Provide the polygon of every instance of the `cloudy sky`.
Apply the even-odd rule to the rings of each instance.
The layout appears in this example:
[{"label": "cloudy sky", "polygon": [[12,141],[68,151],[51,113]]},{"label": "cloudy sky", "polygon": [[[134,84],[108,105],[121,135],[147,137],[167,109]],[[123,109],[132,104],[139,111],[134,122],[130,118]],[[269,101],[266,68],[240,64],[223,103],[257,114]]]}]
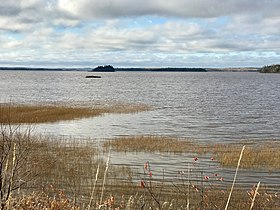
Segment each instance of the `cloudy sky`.
[{"label": "cloudy sky", "polygon": [[275,0],[0,0],[0,66],[84,67],[94,67],[98,65],[110,64],[119,67],[217,67],[260,66],[271,64],[280,63],[280,0]]}]

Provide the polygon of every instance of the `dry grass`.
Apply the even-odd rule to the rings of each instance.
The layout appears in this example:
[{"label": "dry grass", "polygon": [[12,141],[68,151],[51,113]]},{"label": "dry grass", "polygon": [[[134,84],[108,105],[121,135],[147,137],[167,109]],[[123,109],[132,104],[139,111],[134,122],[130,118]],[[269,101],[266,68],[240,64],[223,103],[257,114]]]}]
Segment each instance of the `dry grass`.
[{"label": "dry grass", "polygon": [[107,150],[110,148],[118,152],[161,152],[180,153],[192,151],[192,150],[194,146],[191,142],[187,140],[183,140],[175,138],[168,137],[154,136],[123,136],[125,137],[120,137],[115,139],[111,139],[110,141],[105,142],[103,146]]},{"label": "dry grass", "polygon": [[12,124],[19,123],[38,123],[55,122],[65,120],[73,120],[88,117],[92,117],[100,115],[107,113],[129,113],[136,112],[145,111],[149,109],[146,105],[141,105],[125,104],[117,103],[111,106],[102,105],[91,107],[65,106],[67,105],[30,105],[8,104],[0,104],[0,123],[8,123]]},{"label": "dry grass", "polygon": [[[94,141],[85,141],[81,142],[74,139],[69,140],[56,138],[45,138],[37,139],[37,143],[33,144],[34,151],[32,155],[29,159],[29,164],[25,165],[33,172],[29,175],[33,177],[32,181],[28,183],[21,189],[21,193],[28,194],[41,191],[42,187],[51,186],[55,186],[66,195],[73,200],[74,204],[80,206],[88,204],[91,195],[93,184],[94,186],[96,172],[99,165],[99,172],[95,192],[93,198],[94,203],[99,202],[103,187],[103,179],[106,168],[106,160],[102,157],[107,155],[100,154]],[[122,186],[125,190],[125,186],[132,186],[132,171],[129,167],[121,166],[123,167],[109,166],[109,171],[107,175],[108,179],[106,183],[104,196],[108,197],[117,186]]]},{"label": "dry grass", "polygon": [[[97,182],[96,189],[94,192],[92,209],[144,209],[187,209],[187,198],[190,197],[190,209],[223,209],[225,205],[228,194],[228,188],[219,189],[220,185],[213,182],[204,180],[202,185],[202,180],[192,181],[190,191],[188,191],[188,180],[187,176],[183,177],[184,181],[175,178],[172,183],[166,182],[163,177],[162,180],[148,176],[148,173],[140,175],[146,182],[145,188],[138,185],[140,180],[135,180],[136,176],[129,167],[119,167],[109,166],[107,178],[104,188],[102,187],[104,174],[106,163],[102,158],[93,141],[88,141],[81,142],[74,139],[69,140],[65,139],[38,137],[33,137],[34,139],[30,146],[33,152],[29,158],[28,163],[24,166],[33,172],[29,175],[32,176],[33,180],[13,194],[13,199],[9,200],[12,209],[50,209],[54,210],[63,209],[86,209],[87,205],[89,201],[96,174],[97,166],[100,165],[100,171]],[[139,148],[142,150],[153,152],[159,144],[163,145],[161,152],[181,152],[187,150],[191,150],[197,147],[189,142],[177,139],[158,137],[141,137],[132,137],[134,143],[142,140],[148,144],[152,144],[152,148],[148,146]],[[263,186],[258,192],[255,203],[254,209],[277,209],[279,202],[279,195],[268,193]],[[250,191],[235,189],[232,196],[232,202],[228,209],[249,209],[253,193]],[[104,189],[104,199],[100,202],[100,195]],[[128,142],[120,140],[122,143],[121,148]],[[239,156],[240,148],[238,150],[236,158]],[[191,176],[197,176],[197,174],[191,174]],[[115,148],[112,144],[111,140],[111,147]],[[133,144],[128,147],[133,147]]]},{"label": "dry grass", "polygon": [[[111,190],[112,195],[108,195],[101,204],[94,205],[91,209],[102,209],[113,210],[117,209],[122,210],[131,210],[140,209],[144,210],[153,209],[160,209],[164,210],[177,209],[187,209],[186,198],[187,194],[183,194],[183,192],[174,191],[170,190],[170,192],[165,194],[160,190],[155,188],[153,192],[156,196],[160,196],[159,204],[156,203],[150,195],[146,193],[146,189],[140,189],[135,187],[133,188],[127,189],[130,195],[124,194],[116,188]],[[46,188],[47,192],[43,192],[33,193],[11,201],[10,205],[11,207],[6,209],[17,209],[32,210],[36,209],[53,210],[71,210],[88,209],[82,204],[76,204],[74,197],[68,197],[63,191],[59,190],[56,192],[51,192],[53,191]],[[224,209],[227,194],[225,190],[210,190],[205,189],[203,200],[199,192],[191,192],[190,197],[191,195],[190,209],[203,209],[207,210],[218,209]],[[275,194],[270,194],[263,188],[258,193],[254,207],[254,209],[263,209],[278,210],[279,200],[278,196]],[[232,198],[232,204],[229,208],[230,210],[241,209],[250,209],[252,193],[240,190],[236,190]],[[119,189],[123,189],[123,187],[119,185]],[[123,196],[114,196],[118,194]]]},{"label": "dry grass", "polygon": [[[194,143],[188,139],[179,139],[166,137],[156,136],[128,136],[112,139],[104,143],[105,150],[108,150],[110,148],[118,152],[158,152],[167,153],[165,152],[174,153],[195,153],[193,154],[211,153],[215,155],[222,166],[227,167],[236,167],[238,160],[240,149],[244,143],[236,144],[204,144]],[[271,142],[255,143],[245,142],[246,146],[240,167],[243,168],[264,168],[272,170],[276,170],[280,169],[280,144],[276,141],[269,141]]]},{"label": "dry grass", "polygon": [[[133,171],[128,167],[116,167],[110,166],[105,185],[103,188],[103,179],[106,168],[106,164],[93,141],[87,141],[81,142],[74,139],[69,140],[65,139],[39,137],[33,136],[31,141],[26,145],[28,151],[32,151],[26,159],[26,164],[22,165],[19,172],[29,172],[22,181],[26,181],[25,185],[13,192],[13,199],[9,200],[11,209],[86,209],[92,190],[98,165],[100,169],[95,192],[93,198],[94,203],[100,202],[100,195],[104,191],[104,199],[96,206],[102,209],[157,209],[186,209],[187,198],[190,198],[190,204],[191,208],[212,209],[224,209],[228,193],[227,189],[222,190],[204,180],[203,182],[197,181],[193,183],[190,191],[188,191],[187,180],[183,183],[174,182],[170,184],[158,179],[146,178],[146,186],[141,188],[135,183]],[[130,136],[111,140],[104,144],[105,151],[110,148],[120,152],[138,151],[143,152],[156,152],[181,153],[185,152],[198,153],[210,153],[215,154],[223,165],[235,167],[243,144],[213,145],[201,145],[193,143],[190,140],[156,136]],[[241,167],[279,169],[280,146],[275,142],[257,144],[247,143],[243,156]],[[279,195],[268,193],[264,187],[258,191],[254,209],[277,209],[280,203]],[[249,209],[253,193],[235,189],[229,209]],[[1,106],[1,119],[7,119],[9,125],[16,122],[26,122],[27,117],[20,114],[9,105],[5,111],[5,106]],[[30,115],[34,117],[34,112],[42,112],[44,106],[39,106],[39,109],[32,110]],[[110,111],[122,113],[121,110],[132,111],[121,107]],[[20,115],[20,121],[12,121],[11,115],[15,116]],[[60,191],[53,191],[45,186],[56,186]],[[23,135],[17,134],[14,138],[24,140]],[[2,121],[2,132],[6,131],[3,127],[6,123]],[[63,107],[70,108],[72,113],[75,108]],[[110,113],[107,106],[106,113]]]},{"label": "dry grass", "polygon": [[[278,141],[269,141],[271,142],[253,143],[248,143],[245,150],[243,155],[242,160],[240,167],[243,168],[264,168],[272,170],[280,170],[280,145]],[[238,160],[238,154],[240,153],[240,149],[242,144],[229,144],[221,145],[223,144],[218,144],[210,148],[209,151],[217,155],[218,159],[222,166],[229,167],[235,167]]]},{"label": "dry grass", "polygon": [[6,208],[7,210],[11,209],[28,210],[42,209],[47,210],[78,210],[81,208],[74,202],[76,201],[72,200],[65,195],[63,191],[52,188],[54,187],[49,187],[49,189],[45,189],[45,191],[34,193],[36,192],[30,193],[32,194],[22,196],[17,198],[11,199],[7,207]]}]

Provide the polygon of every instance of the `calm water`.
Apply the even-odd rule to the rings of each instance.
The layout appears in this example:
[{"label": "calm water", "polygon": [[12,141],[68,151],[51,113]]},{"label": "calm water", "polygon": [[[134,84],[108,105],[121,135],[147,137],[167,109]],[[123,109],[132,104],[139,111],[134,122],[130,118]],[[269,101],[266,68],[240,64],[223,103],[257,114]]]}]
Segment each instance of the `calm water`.
[{"label": "calm water", "polygon": [[[37,132],[45,134],[69,136],[81,138],[91,138],[100,141],[105,139],[123,135],[155,134],[179,137],[187,137],[197,141],[210,142],[233,142],[250,139],[256,141],[263,141],[273,139],[280,139],[280,94],[279,87],[280,75],[252,73],[211,72],[205,73],[178,73],[132,72],[95,73],[103,77],[99,79],[86,79],[87,72],[36,72],[14,71],[0,71],[0,102],[6,102],[10,101],[29,104],[34,103],[64,103],[71,104],[82,103],[92,105],[99,103],[125,102],[137,104],[142,103],[150,105],[154,108],[150,111],[133,114],[110,114],[103,116],[72,121],[63,121],[58,123],[37,125]],[[161,175],[163,168],[167,176],[173,180],[178,175],[178,171],[187,171],[189,166],[194,170],[192,155],[188,154],[177,155],[159,154],[139,154],[129,153],[125,154],[111,153],[111,164],[132,166],[139,170],[148,159],[151,163],[154,171]],[[239,170],[238,184],[251,186],[259,181],[268,186],[274,186],[275,191],[280,189],[279,172],[271,172],[264,170]],[[221,169],[217,163],[209,163],[209,158],[202,157],[199,165],[204,168],[205,176],[211,170],[223,175],[226,183],[230,183],[234,175],[234,169]]]},{"label": "calm water", "polygon": [[134,114],[117,115],[113,114],[100,117],[36,126],[41,133],[97,138],[101,139],[123,135],[154,134],[181,137],[187,137],[197,140],[206,141],[225,142],[248,139],[259,141],[270,139],[280,139],[280,96],[279,87],[280,75],[252,73],[213,72],[205,73],[179,73],[131,72],[97,73],[103,77],[99,79],[86,79],[87,72],[39,72],[11,71],[0,71],[0,101],[5,102],[10,101],[24,103],[66,102],[71,103],[85,102],[89,104],[118,102],[141,103],[147,104],[153,107],[151,111]]}]

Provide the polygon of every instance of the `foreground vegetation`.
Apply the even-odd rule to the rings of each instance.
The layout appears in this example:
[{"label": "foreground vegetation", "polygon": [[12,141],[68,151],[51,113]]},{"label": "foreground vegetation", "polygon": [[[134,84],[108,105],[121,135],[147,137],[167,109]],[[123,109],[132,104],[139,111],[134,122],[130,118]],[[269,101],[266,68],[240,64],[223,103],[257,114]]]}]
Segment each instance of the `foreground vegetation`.
[{"label": "foreground vegetation", "polygon": [[[61,139],[33,136],[30,129],[21,130],[20,127],[7,126],[1,125],[0,147],[1,199],[1,209],[118,209],[202,209],[223,209],[227,201],[230,190],[230,186],[221,179],[220,175],[206,176],[204,169],[198,165],[195,159],[190,163],[192,167],[187,171],[183,171],[169,181],[163,172],[154,171],[154,166],[147,162],[138,171],[126,166],[116,166],[110,165],[110,154],[97,149],[99,147],[92,141],[78,141],[74,139]],[[257,189],[255,185],[251,189],[236,188],[231,198],[229,209],[249,209],[255,196],[254,209],[276,209],[280,201],[279,195],[273,191],[269,191],[264,184]],[[159,137],[141,137],[131,137],[133,143],[140,138],[143,144],[162,141],[170,150],[164,150],[163,146],[160,152],[171,152],[175,147],[178,153],[179,147],[170,145],[182,144],[182,149],[192,151],[196,146],[188,141],[185,146],[181,140]],[[114,142],[121,143],[121,138],[110,141],[110,147],[115,150]],[[147,154],[155,152],[155,148],[149,149]],[[133,144],[130,144],[126,151],[133,149]],[[240,147],[239,151],[234,158],[239,159]],[[124,139],[127,143],[129,137]],[[217,151],[222,152],[219,148]]]},{"label": "foreground vegetation", "polygon": [[[279,144],[272,142],[268,144],[254,144],[250,142],[241,142],[246,145],[246,149],[240,155],[241,144],[224,145],[220,144],[212,145],[203,145],[194,143],[190,140],[156,136],[131,136],[109,140],[100,146],[93,140],[83,140],[38,136],[32,135],[32,127],[23,128],[20,124],[12,125],[16,122],[27,122],[25,118],[13,121],[19,113],[11,106],[6,109],[2,105],[1,110],[1,119],[7,119],[0,122],[0,210],[16,209],[29,210],[39,209],[50,210],[109,209],[117,209],[130,210],[141,209],[145,210],[152,209],[166,210],[177,209],[224,209],[229,200],[228,209],[278,209],[280,198],[277,190],[268,188],[263,184],[252,186],[248,188],[240,187],[234,187],[233,194],[229,182],[224,182],[222,174],[216,174],[211,165],[200,165],[197,157],[206,154],[210,154],[224,166],[236,167],[237,162],[241,161],[240,167],[257,168],[263,168],[267,167],[271,170],[279,170]],[[165,171],[157,171],[155,166],[148,161],[138,168],[122,165],[111,165],[111,152],[115,151],[119,153],[128,152],[144,152],[148,155],[155,152],[164,153],[189,153],[194,155],[187,168],[177,172],[172,172],[172,177],[168,176]],[[205,172],[213,170],[213,174],[209,175]],[[37,112],[31,109],[31,116]],[[40,119],[46,119],[46,115]],[[65,111],[68,107],[63,107]]]}]

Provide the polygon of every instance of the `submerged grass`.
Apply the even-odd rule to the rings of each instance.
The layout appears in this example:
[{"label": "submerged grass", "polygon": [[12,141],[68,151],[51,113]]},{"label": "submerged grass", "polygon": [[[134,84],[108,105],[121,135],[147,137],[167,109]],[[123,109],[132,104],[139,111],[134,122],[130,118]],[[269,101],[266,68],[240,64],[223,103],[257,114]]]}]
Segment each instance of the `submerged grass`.
[{"label": "submerged grass", "polygon": [[190,152],[194,148],[194,144],[191,141],[187,140],[180,139],[168,137],[158,136],[146,136],[140,135],[142,136],[126,136],[113,139],[104,143],[103,147],[107,150],[110,148],[118,152],[164,152],[177,153]]},{"label": "submerged grass", "polygon": [[125,104],[117,103],[111,106],[102,105],[90,107],[69,106],[63,105],[27,105],[15,104],[9,103],[11,104],[0,104],[0,123],[8,123],[12,124],[19,123],[38,123],[55,122],[65,120],[73,120],[88,117],[92,117],[100,115],[107,113],[128,113],[144,111],[149,110],[148,106],[140,104]]},{"label": "submerged grass", "polygon": [[[242,161],[240,167],[243,168],[265,168],[271,170],[280,170],[280,146],[278,141],[266,141],[268,142],[256,143],[247,143],[246,148],[244,152]],[[238,155],[241,145],[242,144],[218,144],[210,148],[209,151],[216,154],[222,166],[228,167],[228,166],[232,167],[238,160]]]},{"label": "submerged grass", "polygon": [[[215,155],[222,166],[227,167],[235,167],[238,160],[240,149],[244,143],[236,144],[203,144],[195,143],[188,139],[180,139],[167,137],[155,136],[127,136],[113,139],[104,143],[105,150],[108,150],[110,148],[118,152],[156,152],[167,153],[165,152],[174,153],[210,153]],[[242,168],[264,168],[272,170],[280,170],[280,147],[279,142],[275,141],[266,141],[268,142],[256,143],[245,142],[246,148],[243,155],[243,159],[240,166]]]}]

